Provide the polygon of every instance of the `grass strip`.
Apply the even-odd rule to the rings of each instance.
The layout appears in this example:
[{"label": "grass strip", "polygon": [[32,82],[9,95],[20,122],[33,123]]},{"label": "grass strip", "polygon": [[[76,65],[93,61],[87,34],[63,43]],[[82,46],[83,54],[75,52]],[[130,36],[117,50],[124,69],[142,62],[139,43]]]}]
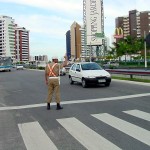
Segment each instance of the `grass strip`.
[{"label": "grass strip", "polygon": [[142,82],[146,83],[150,83],[150,80],[148,79],[132,78],[131,80],[131,78],[121,77],[116,76],[112,76],[113,79],[126,80],[131,81]]}]

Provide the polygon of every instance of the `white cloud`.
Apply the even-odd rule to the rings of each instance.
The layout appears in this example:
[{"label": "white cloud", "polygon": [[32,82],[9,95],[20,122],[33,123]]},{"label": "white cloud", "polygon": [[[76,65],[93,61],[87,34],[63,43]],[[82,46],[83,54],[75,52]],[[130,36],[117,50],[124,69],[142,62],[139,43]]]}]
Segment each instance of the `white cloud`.
[{"label": "white cloud", "polygon": [[[69,30],[71,25],[73,22],[73,20],[69,19],[62,18],[58,16],[45,16],[36,14],[34,15],[29,15],[31,16],[23,15],[17,15],[15,21],[19,26],[23,26],[27,28],[30,32],[39,33],[43,34],[43,36],[45,35],[57,38],[64,38],[65,33]],[[83,23],[81,22],[79,21],[79,23]],[[28,19],[25,19],[26,18]]]},{"label": "white cloud", "polygon": [[[14,18],[16,23],[20,26],[24,26],[25,28],[30,30],[31,48],[33,54],[38,53],[36,54],[46,53],[46,52],[50,55],[54,53],[61,55],[65,52],[65,35],[66,31],[70,29],[71,24],[75,21],[82,25],[83,12],[83,0],[0,0],[0,3],[8,4],[10,7],[10,4],[20,4],[14,6],[18,7],[23,6],[27,12],[30,8],[29,13],[24,14],[22,13],[26,11],[21,12],[16,12],[16,10],[12,8],[13,9],[7,9],[7,7],[2,7],[1,12],[5,12]],[[105,29],[106,35],[112,35],[114,31],[115,23],[115,18],[119,16],[126,16],[130,10],[136,9],[139,11],[145,11],[150,9],[150,0],[128,0],[122,1],[124,0],[103,0],[104,6],[105,25]],[[40,36],[40,39],[36,37],[36,35]],[[60,44],[56,44],[58,40]],[[33,8],[33,11],[30,9]]]}]

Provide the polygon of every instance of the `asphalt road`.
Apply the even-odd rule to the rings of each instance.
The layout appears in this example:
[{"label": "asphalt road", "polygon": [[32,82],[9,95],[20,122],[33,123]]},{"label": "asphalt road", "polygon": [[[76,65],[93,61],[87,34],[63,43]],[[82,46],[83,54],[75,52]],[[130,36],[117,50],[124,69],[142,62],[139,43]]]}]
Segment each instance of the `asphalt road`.
[{"label": "asphalt road", "polygon": [[63,150],[83,150],[87,149],[92,150],[102,150],[100,149],[109,150],[119,149],[134,150],[149,150],[150,148],[150,84],[137,84],[128,81],[122,82],[113,79],[110,87],[98,86],[91,86],[87,88],[83,88],[80,84],[69,85],[68,76],[61,76],[61,103],[65,109],[61,110],[56,110],[55,102],[53,103],[50,111],[46,110],[47,87],[45,84],[43,71],[27,70],[12,70],[12,72],[0,72],[0,150],[49,150],[47,149],[56,150],[54,149]]}]

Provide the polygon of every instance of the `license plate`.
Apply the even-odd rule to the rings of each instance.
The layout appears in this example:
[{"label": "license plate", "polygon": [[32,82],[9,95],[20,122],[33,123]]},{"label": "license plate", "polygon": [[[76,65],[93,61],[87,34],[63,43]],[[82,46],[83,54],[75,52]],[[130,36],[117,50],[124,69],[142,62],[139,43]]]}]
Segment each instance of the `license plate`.
[{"label": "license plate", "polygon": [[99,79],[98,82],[100,82],[98,83],[105,82],[107,81],[104,79]]}]

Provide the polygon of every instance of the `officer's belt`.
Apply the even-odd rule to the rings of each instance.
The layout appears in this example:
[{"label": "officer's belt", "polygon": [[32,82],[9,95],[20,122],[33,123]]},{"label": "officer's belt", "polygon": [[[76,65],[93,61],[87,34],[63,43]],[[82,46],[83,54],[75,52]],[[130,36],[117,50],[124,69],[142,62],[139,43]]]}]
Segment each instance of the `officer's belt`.
[{"label": "officer's belt", "polygon": [[60,77],[57,77],[49,76],[49,79],[58,79]]}]

